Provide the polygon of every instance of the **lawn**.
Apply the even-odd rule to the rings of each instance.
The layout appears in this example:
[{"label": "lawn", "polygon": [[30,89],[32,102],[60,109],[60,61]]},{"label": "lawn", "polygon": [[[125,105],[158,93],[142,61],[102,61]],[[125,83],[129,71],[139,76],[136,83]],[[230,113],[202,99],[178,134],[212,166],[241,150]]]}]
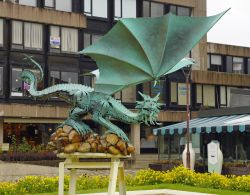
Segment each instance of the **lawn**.
[{"label": "lawn", "polygon": [[[244,192],[225,190],[215,189],[205,188],[195,187],[186,185],[178,184],[159,184],[155,185],[137,186],[129,186],[127,187],[127,191],[145,190],[162,189],[169,189],[178,190],[195,192],[208,193],[222,195],[249,195],[250,193],[250,192]],[[77,193],[85,194],[90,193],[107,192],[107,189],[96,189],[94,190],[90,190],[80,191]],[[55,192],[53,193],[49,193],[31,194],[34,195],[56,195],[59,193]]]}]

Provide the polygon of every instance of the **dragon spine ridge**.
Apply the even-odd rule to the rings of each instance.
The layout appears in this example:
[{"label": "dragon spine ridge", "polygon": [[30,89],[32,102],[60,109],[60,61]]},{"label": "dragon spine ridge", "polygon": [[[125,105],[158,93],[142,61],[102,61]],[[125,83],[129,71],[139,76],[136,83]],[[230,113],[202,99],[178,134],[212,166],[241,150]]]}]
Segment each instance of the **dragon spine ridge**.
[{"label": "dragon spine ridge", "polygon": [[134,123],[157,124],[156,120],[159,112],[160,104],[157,102],[159,98],[159,93],[156,97],[152,98],[139,92],[144,100],[142,101],[137,101],[136,107],[139,111],[136,113],[129,110],[123,105],[118,101],[109,95],[99,92],[95,92],[93,88],[79,84],[58,84],[47,88],[40,91],[37,90],[37,85],[39,81],[43,80],[43,71],[41,67],[35,60],[30,57],[26,56],[40,71],[40,79],[38,80],[37,76],[33,72],[29,70],[24,70],[21,75],[22,80],[30,85],[28,90],[31,96],[35,98],[43,99],[47,99],[53,97],[57,97],[65,101],[70,104],[73,108],[69,113],[69,117],[59,126],[67,125],[72,126],[79,134],[84,135],[92,131],[89,126],[82,121],[82,118],[88,114],[91,114],[93,121],[104,127],[108,129],[107,133],[114,133],[125,141],[129,142],[127,135],[118,127],[111,122],[110,119],[116,119],[129,124]]}]

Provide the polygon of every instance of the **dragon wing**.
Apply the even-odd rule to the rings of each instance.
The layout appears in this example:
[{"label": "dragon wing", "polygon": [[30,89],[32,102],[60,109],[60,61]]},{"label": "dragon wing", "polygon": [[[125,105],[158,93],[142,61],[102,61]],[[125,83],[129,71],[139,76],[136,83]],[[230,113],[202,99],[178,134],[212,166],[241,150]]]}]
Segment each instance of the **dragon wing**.
[{"label": "dragon wing", "polygon": [[226,11],[217,15],[208,17],[193,17],[177,16],[170,13],[164,16],[155,18],[122,19],[102,38],[94,44],[84,49],[81,53],[89,56],[95,60],[100,70],[100,76],[97,80],[96,85],[96,91],[111,95],[129,86],[139,84],[151,80],[156,80],[163,75],[173,72],[191,63],[187,60],[181,61],[185,56],[199,41],[214,24],[226,13]]}]

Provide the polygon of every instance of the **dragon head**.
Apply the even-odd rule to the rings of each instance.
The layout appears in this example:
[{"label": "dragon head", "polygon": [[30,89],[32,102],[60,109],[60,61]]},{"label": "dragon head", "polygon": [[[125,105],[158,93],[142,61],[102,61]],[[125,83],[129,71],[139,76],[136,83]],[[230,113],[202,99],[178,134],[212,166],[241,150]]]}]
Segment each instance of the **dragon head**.
[{"label": "dragon head", "polygon": [[137,104],[135,108],[140,110],[140,114],[142,118],[142,122],[149,126],[150,124],[152,125],[159,124],[155,121],[157,121],[158,113],[160,112],[160,108],[161,104],[157,102],[159,99],[159,95],[161,94],[157,94],[154,98],[151,98],[150,96],[143,94],[139,92],[143,99],[143,101],[137,101],[136,100]]}]

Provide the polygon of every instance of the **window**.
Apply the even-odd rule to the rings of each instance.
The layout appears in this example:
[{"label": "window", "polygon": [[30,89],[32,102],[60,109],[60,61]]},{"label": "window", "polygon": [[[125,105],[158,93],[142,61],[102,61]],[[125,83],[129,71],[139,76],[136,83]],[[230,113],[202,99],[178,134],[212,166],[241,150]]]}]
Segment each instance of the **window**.
[{"label": "window", "polygon": [[196,87],[196,103],[198,104],[202,104],[203,100],[202,102],[202,85],[201,84],[197,84]]},{"label": "window", "polygon": [[0,19],[0,46],[3,46],[4,41],[3,43],[4,34],[4,30],[3,19]]},{"label": "window", "polygon": [[50,51],[53,52],[59,52],[74,53],[78,51],[78,29],[61,27],[55,26],[50,26]]},{"label": "window", "polygon": [[55,8],[55,0],[45,0],[44,3],[44,7],[46,8],[50,8],[51,9]]},{"label": "window", "polygon": [[98,41],[102,36],[103,35],[92,34],[84,33],[84,48],[85,48],[94,43]]},{"label": "window", "polygon": [[[28,49],[32,49],[41,50],[43,47],[43,27],[41,24],[29,23],[25,22],[25,23],[18,21],[12,21],[12,48],[22,49],[24,48]],[[24,37],[23,35],[24,33]]]},{"label": "window", "polygon": [[[172,82],[170,84],[170,101],[172,105],[186,105],[186,83],[182,83]],[[189,96],[190,94],[190,85],[189,87]]]},{"label": "window", "polygon": [[208,61],[209,65],[208,63],[209,70],[214,71],[221,72],[222,70],[222,56],[220,55],[209,54],[208,57]]},{"label": "window", "polygon": [[74,72],[66,72],[54,71],[50,71],[50,86],[62,83],[78,83],[78,73]]},{"label": "window", "polygon": [[72,0],[56,0],[56,4],[55,2],[56,6],[56,10],[64,11],[67,12],[71,12],[72,10]]},{"label": "window", "polygon": [[101,17],[102,18],[107,18],[107,9],[108,11],[107,4],[107,0],[83,0],[84,2],[84,13],[89,16]]},{"label": "window", "polygon": [[115,19],[124,18],[136,18],[136,0],[116,0],[114,1],[115,5]]},{"label": "window", "polygon": [[247,63],[247,74],[250,74],[250,58],[248,58]]},{"label": "window", "polygon": [[225,86],[221,86],[219,87],[220,91],[220,107],[226,107],[227,105],[227,87]]},{"label": "window", "polygon": [[191,14],[191,9],[187,7],[178,6],[174,5],[170,5],[170,9],[169,7],[170,12],[176,15],[181,16],[190,16]]},{"label": "window", "polygon": [[43,33],[42,25],[38,24],[30,23],[24,23],[24,46],[25,48],[42,49],[43,37]]},{"label": "window", "polygon": [[155,85],[155,82],[154,81],[143,83],[143,93],[149,95],[150,97],[154,97],[159,94],[160,94],[158,102],[163,103],[165,103],[165,93],[164,89],[165,81],[163,78],[162,80],[159,80]]},{"label": "window", "polygon": [[[29,96],[29,93],[26,91],[29,89],[29,85],[26,83],[22,81],[20,77],[21,73],[24,69],[15,67],[11,69],[11,96],[17,97],[28,96]],[[31,70],[30,68],[30,72],[31,71],[39,77],[39,71],[37,70]],[[42,88],[43,83],[39,83],[38,88],[38,89]]]},{"label": "window", "polygon": [[37,0],[19,0],[18,3],[24,5],[32,6],[36,7],[37,5]]},{"label": "window", "polygon": [[203,85],[203,106],[210,107],[215,107],[215,86],[211,85]]},{"label": "window", "polygon": [[157,3],[149,1],[143,1],[143,16],[146,17],[154,17],[163,16],[164,14],[164,6],[166,5],[159,3]]},{"label": "window", "polygon": [[233,57],[233,73],[243,74],[244,70],[243,67],[244,67],[243,58],[237,57]]},{"label": "window", "polygon": [[4,73],[3,75],[3,67],[0,67],[0,95],[3,95],[3,81],[4,83],[3,77]]}]

